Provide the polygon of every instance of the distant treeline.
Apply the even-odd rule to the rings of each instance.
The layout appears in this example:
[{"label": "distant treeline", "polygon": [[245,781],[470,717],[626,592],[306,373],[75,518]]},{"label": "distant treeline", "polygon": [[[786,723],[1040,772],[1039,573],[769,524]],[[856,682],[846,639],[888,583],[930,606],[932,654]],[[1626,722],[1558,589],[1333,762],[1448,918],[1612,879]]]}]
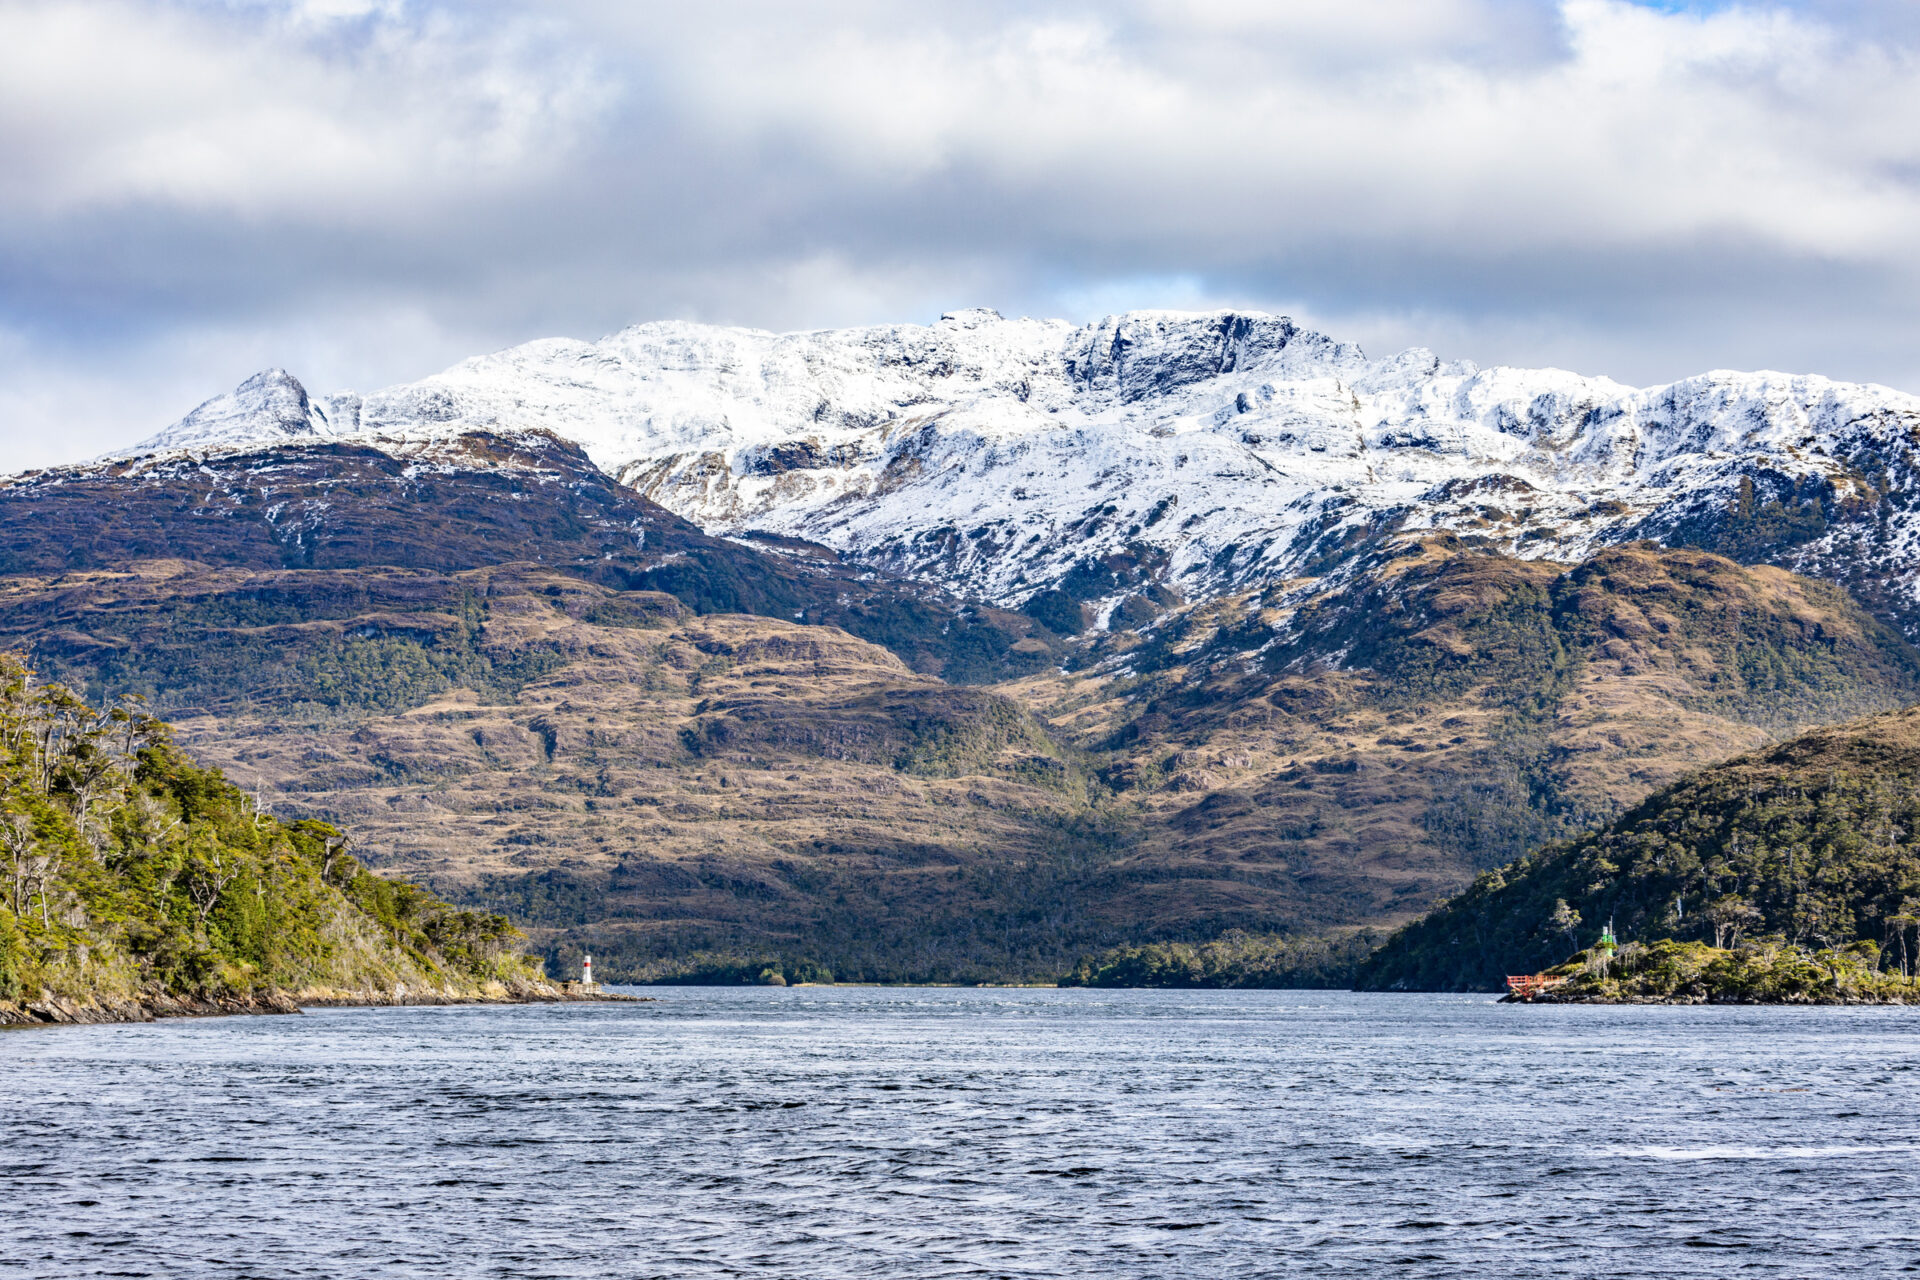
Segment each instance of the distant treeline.
[{"label": "distant treeline", "polygon": [[[1334,936],[1284,936],[1232,930],[1211,941],[1154,943],[1118,947],[1082,959],[1064,974],[1052,975],[1060,986],[1244,989],[1350,988],[1359,966],[1385,936],[1379,930],[1361,930]],[[817,960],[788,956],[697,952],[689,955],[646,962],[623,975],[630,981],[662,985],[767,985],[828,984],[837,981],[834,970]],[[1032,974],[978,974],[971,980],[983,983],[1037,981]],[[870,980],[859,974],[843,973],[841,980]]]},{"label": "distant treeline", "polygon": [[1296,937],[1252,934],[1235,929],[1208,943],[1168,942],[1122,947],[1082,960],[1061,981],[1062,986],[1219,989],[1350,988],[1360,966],[1384,938],[1384,931],[1365,929],[1339,935]]}]

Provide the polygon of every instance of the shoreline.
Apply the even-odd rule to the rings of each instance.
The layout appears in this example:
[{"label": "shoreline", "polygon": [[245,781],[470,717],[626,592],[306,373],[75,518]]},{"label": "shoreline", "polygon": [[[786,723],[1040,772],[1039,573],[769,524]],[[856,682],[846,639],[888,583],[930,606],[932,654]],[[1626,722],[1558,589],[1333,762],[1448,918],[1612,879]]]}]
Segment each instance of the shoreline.
[{"label": "shoreline", "polygon": [[167,1019],[267,1015],[297,1015],[310,1008],[409,1007],[583,1003],[645,1003],[657,998],[600,991],[579,991],[570,983],[529,985],[510,989],[467,991],[428,988],[382,991],[317,988],[220,997],[198,997],[151,991],[134,997],[93,997],[82,1001],[54,995],[21,1002],[0,1001],[0,1031],[26,1030],[40,1027],[147,1023]]},{"label": "shoreline", "polygon": [[1506,995],[1496,1003],[1523,1005],[1689,1006],[1762,1007],[1913,1007],[1915,1002],[1900,998],[1855,997],[1847,998],[1764,999],[1703,996],[1659,997],[1655,996],[1593,997],[1567,997],[1541,996],[1521,998]]}]

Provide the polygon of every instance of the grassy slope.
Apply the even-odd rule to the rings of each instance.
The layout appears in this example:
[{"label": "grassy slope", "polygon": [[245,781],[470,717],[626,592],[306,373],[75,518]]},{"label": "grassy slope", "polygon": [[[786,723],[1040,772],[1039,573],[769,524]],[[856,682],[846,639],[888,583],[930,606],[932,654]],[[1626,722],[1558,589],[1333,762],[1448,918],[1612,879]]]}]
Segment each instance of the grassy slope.
[{"label": "grassy slope", "polygon": [[852,977],[996,976],[1011,955],[1030,972],[1056,973],[1074,958],[1058,939],[1099,946],[1127,936],[1103,923],[1029,911],[1048,885],[1077,874],[1087,802],[1084,771],[1016,701],[986,689],[949,685],[838,629],[738,615],[697,616],[664,594],[614,591],[528,564],[465,573],[217,570],[150,563],[134,574],[74,574],[55,584],[17,578],[0,591],[0,626],[50,616],[39,651],[64,677],[109,687],[144,686],[179,705],[182,740],[250,785],[258,779],[279,808],[350,825],[372,859],[459,899],[510,911],[568,965],[590,946],[606,975],[639,976],[653,960],[705,950],[815,958]]},{"label": "grassy slope", "polygon": [[1831,587],[1693,552],[1624,548],[1574,568],[1480,553],[1444,537],[1396,545],[1348,587],[1287,605],[1232,600],[1170,621],[1166,633],[1100,642],[1138,670],[1055,673],[988,689],[952,687],[835,628],[693,611],[661,593],[617,590],[529,564],[451,573],[425,569],[215,569],[177,562],[0,582],[0,636],[31,643],[45,667],[93,692],[146,689],[179,716],[183,741],[251,786],[259,778],[278,809],[351,825],[378,863],[472,904],[511,912],[564,962],[591,947],[609,975],[639,975],[702,951],[722,967],[779,958],[867,978],[1043,978],[1117,944],[1198,944],[1227,932],[1314,934],[1404,921],[1529,847],[1606,819],[1686,771],[1807,724],[1913,700],[1913,653]]},{"label": "grassy slope", "polygon": [[274,819],[216,771],[199,767],[174,745],[167,725],[129,704],[102,713],[58,685],[37,685],[23,662],[0,656],[0,1022],[29,1020],[24,1007],[49,1001],[165,1003],[172,999],[247,1001],[287,992],[313,998],[390,997],[404,992],[451,997],[501,996],[542,986],[539,970],[513,945],[518,933],[500,916],[452,909],[415,885],[373,876],[347,854],[341,833],[323,823]]}]

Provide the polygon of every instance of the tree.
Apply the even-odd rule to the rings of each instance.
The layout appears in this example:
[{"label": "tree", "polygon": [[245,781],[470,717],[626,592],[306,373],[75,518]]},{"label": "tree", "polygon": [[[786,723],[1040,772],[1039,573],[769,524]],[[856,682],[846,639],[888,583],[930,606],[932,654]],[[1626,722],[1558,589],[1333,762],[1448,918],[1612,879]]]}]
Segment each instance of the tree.
[{"label": "tree", "polygon": [[334,884],[336,866],[342,870],[341,883],[350,882],[355,865],[348,854],[352,842],[348,835],[330,830],[322,837],[324,854],[321,869],[322,883]]},{"label": "tree", "polygon": [[208,853],[196,855],[191,862],[186,882],[187,891],[198,913],[197,927],[204,932],[209,916],[229,885],[241,875],[242,867],[237,858],[224,854],[216,843]]},{"label": "tree", "polygon": [[1556,899],[1554,911],[1548,920],[1552,927],[1566,934],[1571,948],[1578,950],[1577,935],[1576,931],[1582,920],[1580,913],[1574,909],[1563,899]]},{"label": "tree", "polygon": [[1762,913],[1747,899],[1729,893],[1718,898],[1708,905],[1703,914],[1714,929],[1716,947],[1724,948],[1730,944],[1737,945],[1741,934],[1749,927],[1764,920]]},{"label": "tree", "polygon": [[23,916],[31,910],[34,898],[38,896],[43,930],[50,927],[50,906],[53,889],[61,867],[58,845],[35,840],[32,819],[17,813],[9,813],[0,824],[0,842],[8,851],[14,915]]},{"label": "tree", "polygon": [[24,814],[6,813],[0,821],[0,847],[4,847],[8,856],[8,872],[11,909],[16,916],[25,915],[28,900],[28,887],[32,882],[32,863],[35,845],[31,820]]},{"label": "tree", "polygon": [[1916,932],[1916,943],[1920,945],[1920,902],[1908,897],[1902,902],[1898,912],[1888,916],[1886,922],[1892,935],[1898,941],[1900,970],[1903,977],[1911,976],[1910,959],[1907,936],[1910,929]]}]

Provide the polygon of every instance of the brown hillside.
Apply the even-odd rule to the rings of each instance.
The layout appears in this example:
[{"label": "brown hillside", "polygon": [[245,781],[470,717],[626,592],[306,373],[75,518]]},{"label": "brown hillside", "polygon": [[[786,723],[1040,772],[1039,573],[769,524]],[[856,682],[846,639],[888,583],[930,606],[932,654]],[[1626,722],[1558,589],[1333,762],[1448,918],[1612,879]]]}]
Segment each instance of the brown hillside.
[{"label": "brown hillside", "polygon": [[1280,609],[1256,597],[1214,605],[1125,654],[1148,674],[1040,676],[1010,686],[1069,741],[1103,756],[1112,805],[1140,835],[1131,856],[1159,867],[1171,883],[1285,869],[1328,923],[1393,920],[1541,842],[1599,822],[1693,768],[1814,726],[1920,698],[1913,651],[1835,588],[1768,567],[1744,567],[1702,552],[1623,547],[1574,568],[1482,554],[1444,538],[1414,541],[1351,588]]},{"label": "brown hillside", "polygon": [[[1026,907],[1022,887],[1080,847],[1071,826],[1087,812],[1085,775],[1014,700],[915,673],[892,653],[835,629],[739,615],[696,615],[661,593],[616,592],[531,564],[465,573],[213,570],[178,562],[153,562],[130,574],[71,574],[56,583],[14,578],[0,594],[0,621],[51,620],[34,635],[47,668],[81,680],[189,691],[192,701],[172,707],[183,740],[289,814],[327,814],[352,829],[369,863],[419,876],[467,900],[494,902],[537,927],[596,925],[595,947],[613,958],[706,947],[799,945],[824,931],[881,946],[889,929],[958,934],[943,945],[956,963],[972,963],[974,933]],[[1053,920],[1047,937],[1086,925]]]},{"label": "brown hillside", "polygon": [[1085,949],[1158,937],[1206,937],[1228,928],[1311,930],[1402,920],[1522,849],[1603,818],[1692,767],[1764,744],[1795,727],[1909,702],[1916,694],[1912,652],[1831,587],[1697,553],[1622,548],[1577,568],[1495,557],[1437,538],[1405,544],[1341,591],[1233,600],[1185,613],[1147,637],[1107,637],[1109,667],[982,688],[952,687],[839,630],[739,615],[697,615],[669,595],[612,589],[534,564],[467,571],[218,569],[177,561],[0,584],[0,641],[31,644],[44,669],[87,686],[150,690],[197,749],[290,814],[324,815],[353,827],[367,856],[469,900],[509,909],[552,948],[592,945],[615,969],[698,948],[812,957],[847,975],[965,978],[1055,973]]},{"label": "brown hillside", "polygon": [[1046,667],[1059,641],[1028,617],[956,599],[935,588],[844,562],[827,548],[790,540],[760,540],[761,550],[707,534],[600,472],[578,447],[541,432],[481,432],[431,442],[325,443],[189,457],[143,459],[0,477],[0,574],[47,578],[70,572],[116,571],[149,560],[182,560],[220,569],[333,571],[349,594],[354,572],[406,570],[443,574],[530,560],[617,589],[667,592],[698,612],[747,613],[837,626],[896,651],[915,669],[973,683]]}]

